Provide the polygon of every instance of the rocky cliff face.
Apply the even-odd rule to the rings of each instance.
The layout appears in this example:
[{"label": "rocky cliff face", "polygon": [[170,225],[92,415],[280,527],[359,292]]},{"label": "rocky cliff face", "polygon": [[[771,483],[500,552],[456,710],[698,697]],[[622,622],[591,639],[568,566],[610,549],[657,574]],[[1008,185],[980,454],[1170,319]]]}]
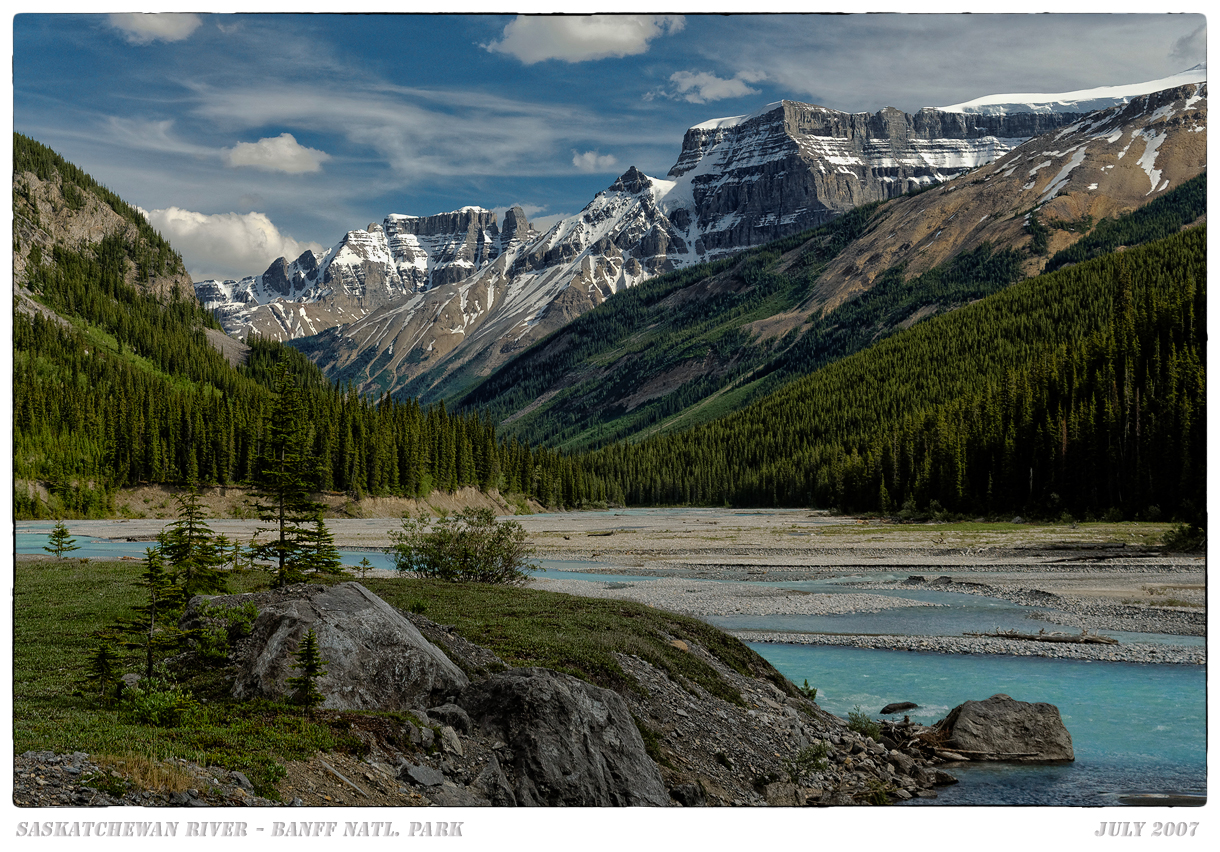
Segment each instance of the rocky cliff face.
[{"label": "rocky cliff face", "polygon": [[390,214],[382,223],[370,223],[365,229],[349,231],[336,246],[324,253],[306,252],[292,262],[279,257],[261,274],[237,280],[195,282],[195,290],[201,302],[215,313],[228,334],[245,339],[251,332],[280,341],[305,336],[358,319],[398,298],[460,281],[535,235],[520,207],[507,211],[504,231],[499,230],[494,213],[474,206],[452,212],[423,217]]},{"label": "rocky cliff face", "polygon": [[[49,258],[54,247],[92,245],[113,234],[120,234],[132,241],[140,240],[138,228],[90,191],[76,189],[72,203],[65,197],[63,183],[57,173],[51,180],[42,180],[31,171],[13,174],[13,284],[17,311],[48,314],[47,309],[32,300],[25,287],[31,251],[36,247],[42,256]],[[193,285],[178,259],[178,269],[170,274],[153,276],[147,281],[138,280],[134,262],[128,260],[126,279],[132,285],[150,292],[163,301],[172,299],[175,293],[189,299]]]},{"label": "rocky cliff face", "polygon": [[1071,122],[1080,116],[1072,114],[992,116],[941,113],[927,108],[912,116],[890,107],[873,114],[855,114],[784,100],[751,115],[713,120],[687,130],[681,155],[667,176],[689,186],[696,221],[703,235],[696,251],[713,255],[757,244],[824,223],[831,217],[865,203],[899,196],[913,189],[939,183],[992,160],[1031,137]]},{"label": "rocky cliff face", "polygon": [[[977,116],[922,111],[913,116],[889,108],[874,115],[845,113],[786,100],[751,115],[711,121],[688,130],[678,162],[663,180],[630,168],[576,216],[564,220],[534,239],[505,240],[511,229],[507,220],[498,246],[483,243],[477,234],[493,232],[495,221],[478,230],[462,221],[445,225],[445,233],[466,233],[443,277],[433,273],[430,286],[372,310],[358,320],[297,344],[332,375],[374,392],[405,390],[428,398],[466,384],[621,289],[658,274],[729,254],[818,224],[858,205],[943,181],[1006,153],[1030,135],[1074,119],[1068,115]],[[470,264],[476,267],[465,279],[455,277]],[[389,217],[386,229],[405,217]]]}]

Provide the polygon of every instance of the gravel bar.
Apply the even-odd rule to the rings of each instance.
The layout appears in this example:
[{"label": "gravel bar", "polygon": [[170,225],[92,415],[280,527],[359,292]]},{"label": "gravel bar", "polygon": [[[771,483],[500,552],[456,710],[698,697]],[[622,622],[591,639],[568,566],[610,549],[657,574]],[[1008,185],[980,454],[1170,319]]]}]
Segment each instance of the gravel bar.
[{"label": "gravel bar", "polygon": [[776,615],[836,615],[914,606],[939,607],[943,605],[914,600],[862,593],[820,594],[740,583],[694,581],[677,578],[660,578],[635,582],[608,582],[567,579],[534,578],[528,585],[532,588],[581,596],[627,600],[691,616]]},{"label": "gravel bar", "polygon": [[957,654],[991,654],[1069,659],[1167,664],[1206,665],[1206,651],[1203,647],[1142,644],[1096,645],[1051,643],[993,638],[957,637],[926,637],[890,635],[845,635],[786,633],[741,630],[733,633],[744,641],[775,644],[792,644],[834,646]]}]

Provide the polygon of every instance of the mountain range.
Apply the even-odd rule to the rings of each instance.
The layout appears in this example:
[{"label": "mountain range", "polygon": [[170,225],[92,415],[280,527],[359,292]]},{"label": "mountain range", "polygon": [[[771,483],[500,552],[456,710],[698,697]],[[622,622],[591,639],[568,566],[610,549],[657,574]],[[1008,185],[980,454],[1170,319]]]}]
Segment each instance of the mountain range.
[{"label": "mountain range", "polygon": [[[185,295],[183,261],[138,211],[46,147],[14,134],[14,465],[19,515],[113,513],[116,489],[135,482],[248,482],[275,363],[285,364],[310,397],[311,456],[321,460],[319,488],[356,495],[416,494],[468,486],[526,494],[551,507],[618,502],[840,506],[843,510],[926,504],[1008,510],[1198,514],[1204,420],[1206,84],[1190,82],[1066,120],[988,162],[936,184],[907,169],[915,188],[894,196],[879,163],[860,158],[879,195],[777,239],[717,254],[707,248],[720,220],[703,202],[765,180],[768,160],[734,185],[722,163],[754,125],[828,121],[848,128],[857,147],[880,144],[869,128],[888,116],[846,117],[787,102],[754,115],[693,127],[686,157],[664,181],[631,169],[580,216],[539,235],[516,209],[500,223],[479,207],[436,217],[391,216],[326,252],[283,263],[232,292],[304,296],[321,285],[333,307],[370,313],[341,331],[377,320],[386,346],[366,348],[345,370],[370,377],[364,398],[335,386],[303,353],[253,336],[246,346],[216,328],[216,316]],[[532,346],[482,377],[468,364],[403,380],[389,369],[402,314],[427,335],[457,302],[477,344],[494,353],[497,308],[515,304],[528,281],[555,282],[560,298],[536,303],[535,330],[579,289],[561,275],[595,268],[588,246],[640,279],[586,310],[578,303]],[[649,215],[661,215],[712,260],[661,251],[657,231],[627,233],[625,250],[609,238],[616,226]],[[292,341],[319,362],[326,359],[329,332]],[[423,408],[411,395],[419,387],[448,404]],[[407,392],[395,401],[374,398],[392,380]],[[683,186],[692,204],[670,206]],[[915,129],[937,116],[903,118]]]},{"label": "mountain range", "polygon": [[[1103,224],[1202,180],[1206,154],[1206,97],[1201,83],[1140,97],[1025,143],[993,163],[925,192],[861,207],[816,229],[746,251],[722,262],[662,276],[577,319],[506,364],[455,402],[488,413],[507,433],[528,441],[581,450],[611,441],[684,428],[733,411],[782,385],[935,315],[952,311],[1075,256],[1068,250],[1104,230]],[[1206,208],[1202,195],[1165,224],[1171,231],[1196,220]]]},{"label": "mountain range", "polygon": [[[1155,195],[1203,166],[1179,167],[1180,123],[1132,110],[1120,114],[1164,126],[1148,133],[1137,156],[1121,163],[1135,136],[1111,151],[1110,170],[1081,185],[1099,151],[1080,140],[1102,132],[1067,107],[1075,103],[1145,102],[1131,92],[1157,84],[1061,95],[1003,96],[910,114],[887,108],[875,114],[850,114],[786,100],[750,114],[708,121],[687,130],[677,162],[663,179],[630,168],[577,215],[561,220],[543,234],[532,228],[520,207],[507,211],[502,229],[493,212],[474,207],[427,217],[395,215],[348,234],[330,251],[277,260],[263,274],[236,281],[197,281],[196,292],[229,334],[295,341],[334,380],[354,383],[363,393],[404,392],[427,399],[456,398],[521,351],[616,294],[658,275],[722,258],[829,221],[861,205],[936,186],[994,162],[1038,136],[1047,141],[1025,175],[1016,175],[1019,166],[987,174],[989,185],[957,197],[973,202],[937,203],[947,211],[929,236],[928,198],[889,215],[902,239],[871,238],[859,243],[820,283],[821,294],[805,310],[832,308],[869,287],[876,275],[900,261],[916,273],[985,242],[1018,243],[1028,223],[1012,219],[1008,198],[1048,207],[1045,214],[1060,222],[1099,218],[1136,206],[1136,182],[1125,177],[1138,164]],[[1113,113],[1104,136],[1128,136],[1113,123],[1127,120]],[[1074,239],[1069,229],[1055,229],[1053,246]],[[1014,112],[992,107],[1018,100],[1029,110]],[[790,328],[790,318],[773,323],[771,331]],[[1203,68],[1170,79],[1205,76]],[[1153,171],[1163,172],[1160,186],[1151,185]]]}]

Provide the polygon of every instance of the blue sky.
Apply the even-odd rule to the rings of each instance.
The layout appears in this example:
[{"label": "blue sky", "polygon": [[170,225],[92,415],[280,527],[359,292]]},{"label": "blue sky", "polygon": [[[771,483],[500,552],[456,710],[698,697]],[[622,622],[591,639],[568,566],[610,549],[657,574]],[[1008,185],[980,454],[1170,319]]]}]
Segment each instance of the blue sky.
[{"label": "blue sky", "polygon": [[1158,79],[1205,61],[1203,15],[892,15],[630,16],[546,18],[505,16],[227,15],[138,16],[18,14],[13,21],[13,128],[51,146],[141,209],[184,256],[194,278],[260,273],[273,258],[334,245],[346,232],[396,213],[423,215],[474,205],[500,210],[517,203],[542,224],[576,212],[630,166],[663,177],[677,158],[685,128],[710,118],[746,113],[783,97],[856,112],[892,105],[907,111],[1003,92],[1053,92]]}]

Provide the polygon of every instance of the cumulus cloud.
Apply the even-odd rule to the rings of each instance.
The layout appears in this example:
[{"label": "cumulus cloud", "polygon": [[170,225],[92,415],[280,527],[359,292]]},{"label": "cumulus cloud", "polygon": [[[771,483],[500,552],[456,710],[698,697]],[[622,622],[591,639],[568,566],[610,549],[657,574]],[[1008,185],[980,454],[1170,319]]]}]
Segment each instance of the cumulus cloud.
[{"label": "cumulus cloud", "polygon": [[155,41],[175,42],[187,39],[202,23],[200,17],[193,13],[115,13],[108,16],[110,25],[121,31],[128,42],[135,44],[145,44]]},{"label": "cumulus cloud", "polygon": [[580,153],[573,149],[573,155],[572,164],[580,171],[586,173],[593,173],[610,171],[614,170],[618,163],[617,157],[610,155],[603,155],[595,150]]},{"label": "cumulus cloud", "polygon": [[571,63],[645,53],[652,39],[681,31],[686,24],[682,15],[600,15],[578,16],[521,16],[516,18],[505,27],[500,40],[482,46],[489,51],[511,55],[528,65],[550,59],[557,59]]},{"label": "cumulus cloud", "polygon": [[756,83],[768,78],[763,71],[743,71],[728,79],[719,78],[713,73],[680,71],[671,75],[670,80],[673,85],[673,90],[667,96],[699,104],[725,99],[759,94],[759,90],[750,87],[748,83]]},{"label": "cumulus cloud", "polygon": [[277,137],[263,138],[254,143],[241,142],[232,148],[223,149],[223,155],[227,164],[234,167],[249,166],[263,170],[291,173],[317,172],[321,170],[321,163],[331,158],[325,152],[300,145],[291,134],[286,132]]},{"label": "cumulus cloud", "polygon": [[254,212],[245,214],[231,213],[209,215],[173,207],[142,212],[146,218],[182,255],[191,276],[195,281],[216,278],[238,278],[263,272],[273,261],[282,256],[293,260],[308,249],[323,250],[322,245],[312,242],[302,243],[281,232],[264,213]]}]

